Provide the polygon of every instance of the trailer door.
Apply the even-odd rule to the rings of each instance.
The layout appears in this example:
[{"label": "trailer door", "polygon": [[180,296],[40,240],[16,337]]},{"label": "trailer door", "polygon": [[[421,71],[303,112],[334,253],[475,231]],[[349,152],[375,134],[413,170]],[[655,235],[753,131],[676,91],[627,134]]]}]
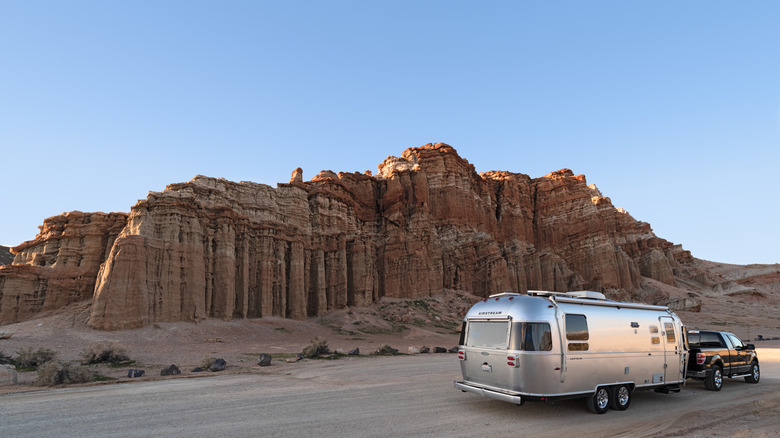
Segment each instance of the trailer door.
[{"label": "trailer door", "polygon": [[665,356],[665,382],[678,382],[683,380],[684,366],[684,358],[681,346],[682,335],[677,324],[675,324],[673,318],[669,317],[660,317],[660,323],[663,328],[664,336],[662,342],[664,346]]}]

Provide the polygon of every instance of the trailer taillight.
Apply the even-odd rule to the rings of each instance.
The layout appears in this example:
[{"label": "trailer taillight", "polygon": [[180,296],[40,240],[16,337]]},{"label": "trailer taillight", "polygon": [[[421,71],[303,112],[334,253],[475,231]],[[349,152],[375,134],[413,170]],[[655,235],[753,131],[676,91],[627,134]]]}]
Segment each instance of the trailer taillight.
[{"label": "trailer taillight", "polygon": [[511,367],[518,367],[519,365],[519,356],[517,355],[510,355],[512,356],[507,356],[507,365]]},{"label": "trailer taillight", "polygon": [[458,353],[458,358],[461,360],[466,360],[466,352],[463,350],[459,350]]},{"label": "trailer taillight", "polygon": [[706,359],[706,355],[705,353],[697,352],[696,355],[696,361],[697,365],[702,365],[704,364]]}]

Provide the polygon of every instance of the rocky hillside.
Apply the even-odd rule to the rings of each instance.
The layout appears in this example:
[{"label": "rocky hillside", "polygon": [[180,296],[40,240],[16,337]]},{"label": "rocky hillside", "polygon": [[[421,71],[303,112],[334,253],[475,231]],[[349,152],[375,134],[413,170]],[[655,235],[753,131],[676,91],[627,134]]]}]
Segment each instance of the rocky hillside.
[{"label": "rocky hillside", "polygon": [[429,144],[386,159],[376,175],[325,171],[304,182],[301,168],[294,171],[290,182],[277,187],[198,176],[186,183],[171,184],[162,192],[151,192],[126,214],[73,212],[46,219],[37,238],[12,249],[16,256],[13,265],[0,268],[0,325],[21,321],[42,312],[92,298],[89,326],[109,330],[139,327],[155,322],[196,321],[212,317],[225,319],[273,316],[302,319],[342,308],[367,306],[383,297],[417,299],[456,289],[482,297],[501,291],[597,289],[614,298],[670,303],[679,308],[695,308],[701,303],[683,291],[718,284],[718,275],[696,265],[688,251],[654,235],[650,226],[616,207],[582,176],[565,169],[534,180],[525,174],[493,171],[480,174],[448,144]]}]

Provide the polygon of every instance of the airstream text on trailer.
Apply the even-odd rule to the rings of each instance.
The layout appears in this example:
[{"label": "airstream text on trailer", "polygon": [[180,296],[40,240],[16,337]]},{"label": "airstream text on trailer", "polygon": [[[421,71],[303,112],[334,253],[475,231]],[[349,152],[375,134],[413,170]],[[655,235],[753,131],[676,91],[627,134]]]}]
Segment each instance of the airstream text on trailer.
[{"label": "airstream text on trailer", "polygon": [[685,379],[686,360],[685,331],[679,318],[666,307],[611,301],[598,292],[584,291],[564,293],[541,291],[530,291],[524,294],[506,293],[494,295],[474,305],[464,319],[459,349],[459,357],[463,379],[454,383],[457,389],[521,405],[526,401],[544,401],[562,398],[585,397],[590,411],[604,414],[610,407],[620,411],[628,408],[634,389],[654,389],[660,392],[678,392]]}]

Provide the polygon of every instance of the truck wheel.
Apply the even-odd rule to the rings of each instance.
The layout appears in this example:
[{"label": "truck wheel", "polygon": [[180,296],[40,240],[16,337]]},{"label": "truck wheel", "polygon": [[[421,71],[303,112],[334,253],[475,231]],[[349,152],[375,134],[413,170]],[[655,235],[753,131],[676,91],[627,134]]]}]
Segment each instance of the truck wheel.
[{"label": "truck wheel", "polygon": [[613,387],[613,391],[611,395],[610,404],[610,408],[620,411],[626,410],[629,406],[631,401],[631,391],[628,385],[617,385]]},{"label": "truck wheel", "polygon": [[752,362],[750,370],[750,375],[745,377],[745,381],[749,383],[753,383],[754,384],[759,382],[760,376],[760,371],[759,364],[756,362]]},{"label": "truck wheel", "polygon": [[713,365],[712,371],[709,375],[705,380],[705,388],[709,390],[716,391],[720,391],[722,387],[723,381],[723,376],[721,367],[718,365]]},{"label": "truck wheel", "polygon": [[610,390],[606,387],[599,387],[594,394],[586,399],[586,404],[589,410],[594,413],[598,414],[602,414],[606,412],[609,408],[610,402]]}]

